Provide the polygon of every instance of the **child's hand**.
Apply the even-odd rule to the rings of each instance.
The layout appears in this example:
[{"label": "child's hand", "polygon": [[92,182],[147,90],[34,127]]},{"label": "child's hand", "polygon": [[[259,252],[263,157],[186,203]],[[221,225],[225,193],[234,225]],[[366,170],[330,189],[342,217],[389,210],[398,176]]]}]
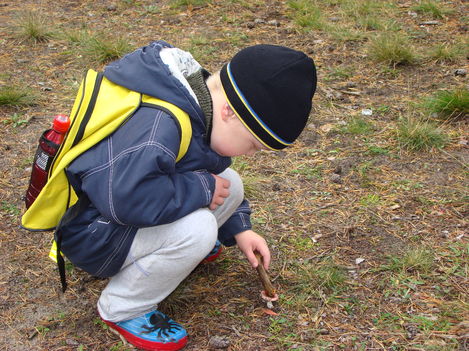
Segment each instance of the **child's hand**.
[{"label": "child's hand", "polygon": [[270,252],[265,239],[253,231],[252,230],[248,230],[235,235],[235,239],[240,250],[244,253],[252,267],[256,268],[259,263],[253,251],[259,252],[263,258],[264,267],[267,271],[270,264]]},{"label": "child's hand", "polygon": [[214,210],[219,206],[223,205],[224,201],[229,195],[230,194],[229,189],[230,185],[230,181],[224,178],[218,176],[214,174],[211,175],[215,178],[216,183],[215,184],[215,190],[213,195],[212,200],[209,206],[210,210]]}]

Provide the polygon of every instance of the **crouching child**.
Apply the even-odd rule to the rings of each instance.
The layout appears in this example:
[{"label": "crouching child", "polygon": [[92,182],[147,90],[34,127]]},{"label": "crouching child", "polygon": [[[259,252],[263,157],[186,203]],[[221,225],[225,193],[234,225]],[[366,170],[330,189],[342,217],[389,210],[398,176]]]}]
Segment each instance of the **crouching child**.
[{"label": "crouching child", "polygon": [[259,264],[254,253],[260,252],[266,270],[270,263],[270,252],[265,240],[251,229],[249,203],[244,199],[242,179],[230,166],[230,157],[253,154],[260,150],[280,150],[293,143],[307,123],[316,86],[316,73],[313,60],[303,53],[286,47],[271,45],[255,45],[241,50],[218,72],[212,75],[201,67],[190,54],[158,40],[105,67],[104,76],[113,83],[173,104],[189,115],[192,131],[190,143],[184,156],[176,163],[180,145],[180,129],[170,111],[164,108],[155,108],[142,104],[128,120],[113,133],[74,160],[65,171],[76,193],[87,199],[72,220],[61,226],[56,235],[60,236],[62,252],[73,264],[96,276],[110,278],[98,301],[98,311],[104,322],[133,345],[146,350],[179,350],[187,343],[187,333],[182,326],[158,310],[157,306],[180,284],[202,260],[212,260],[220,253],[221,245],[230,246],[237,245],[253,268]]}]

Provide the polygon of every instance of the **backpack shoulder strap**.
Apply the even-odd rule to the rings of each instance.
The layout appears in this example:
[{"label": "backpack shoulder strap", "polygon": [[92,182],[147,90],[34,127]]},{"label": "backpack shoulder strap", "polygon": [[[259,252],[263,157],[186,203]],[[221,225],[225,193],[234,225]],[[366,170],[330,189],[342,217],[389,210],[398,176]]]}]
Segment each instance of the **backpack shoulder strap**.
[{"label": "backpack shoulder strap", "polygon": [[156,107],[157,108],[162,109],[169,113],[174,119],[177,123],[181,138],[179,151],[177,156],[176,161],[178,161],[183,158],[187,151],[192,137],[192,128],[189,115],[184,111],[177,106],[166,101],[161,100],[157,98],[146,95],[142,95],[142,106]]}]

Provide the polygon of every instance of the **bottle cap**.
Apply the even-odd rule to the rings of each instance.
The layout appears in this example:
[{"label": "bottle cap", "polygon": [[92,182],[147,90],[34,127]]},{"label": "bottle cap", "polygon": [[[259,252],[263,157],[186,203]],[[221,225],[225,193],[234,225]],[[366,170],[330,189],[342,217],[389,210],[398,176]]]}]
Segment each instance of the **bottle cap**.
[{"label": "bottle cap", "polygon": [[65,133],[68,131],[70,124],[70,120],[68,116],[61,114],[54,116],[53,127],[53,129],[60,133]]}]

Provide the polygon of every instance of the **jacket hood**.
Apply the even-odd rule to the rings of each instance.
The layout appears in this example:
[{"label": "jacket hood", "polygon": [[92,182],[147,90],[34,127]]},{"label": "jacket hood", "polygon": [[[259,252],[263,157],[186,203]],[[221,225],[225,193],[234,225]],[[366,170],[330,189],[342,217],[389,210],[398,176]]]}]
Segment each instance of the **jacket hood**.
[{"label": "jacket hood", "polygon": [[144,47],[140,48],[118,60],[111,63],[105,67],[104,72],[105,77],[111,81],[128,89],[152,96],[171,103],[177,106],[189,114],[192,118],[198,120],[205,126],[205,119],[196,97],[185,78],[202,68],[200,64],[194,59],[190,53],[181,50],[163,41],[155,41]]}]

